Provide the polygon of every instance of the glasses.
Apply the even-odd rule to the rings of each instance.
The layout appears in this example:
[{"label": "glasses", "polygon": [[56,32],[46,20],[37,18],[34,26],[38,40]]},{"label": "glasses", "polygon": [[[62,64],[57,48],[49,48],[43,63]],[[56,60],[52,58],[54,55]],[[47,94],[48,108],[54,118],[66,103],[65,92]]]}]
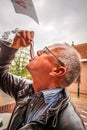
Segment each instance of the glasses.
[{"label": "glasses", "polygon": [[64,66],[64,64],[53,52],[47,47],[45,47],[42,51],[42,53],[47,53],[47,51],[54,56],[57,61],[57,63],[61,65],[62,66]]}]

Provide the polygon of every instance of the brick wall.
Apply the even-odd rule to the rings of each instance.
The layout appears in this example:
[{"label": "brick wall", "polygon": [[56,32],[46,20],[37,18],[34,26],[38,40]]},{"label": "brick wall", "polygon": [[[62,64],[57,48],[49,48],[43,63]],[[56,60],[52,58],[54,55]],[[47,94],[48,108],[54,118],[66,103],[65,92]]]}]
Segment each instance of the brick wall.
[{"label": "brick wall", "polygon": [[12,113],[13,109],[14,109],[15,103],[14,102],[12,103],[0,106],[0,113],[4,113],[7,112]]},{"label": "brick wall", "polygon": [[[87,75],[86,77],[87,73],[87,62],[83,62],[82,64],[81,71],[80,80],[81,80],[79,88],[80,88],[80,93],[85,94],[87,94]],[[67,89],[71,92],[77,93],[78,89],[78,83],[74,83]]]}]

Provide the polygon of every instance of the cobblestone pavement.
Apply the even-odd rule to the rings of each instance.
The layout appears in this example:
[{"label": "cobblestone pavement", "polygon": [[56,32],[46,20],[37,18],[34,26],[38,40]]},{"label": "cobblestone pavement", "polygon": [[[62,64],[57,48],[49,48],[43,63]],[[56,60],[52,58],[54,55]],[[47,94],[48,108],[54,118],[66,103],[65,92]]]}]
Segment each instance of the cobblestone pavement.
[{"label": "cobblestone pavement", "polygon": [[81,93],[79,99],[76,94],[71,94],[71,100],[76,108],[80,114],[80,115],[82,118],[86,127],[87,130],[87,95],[82,95]]}]

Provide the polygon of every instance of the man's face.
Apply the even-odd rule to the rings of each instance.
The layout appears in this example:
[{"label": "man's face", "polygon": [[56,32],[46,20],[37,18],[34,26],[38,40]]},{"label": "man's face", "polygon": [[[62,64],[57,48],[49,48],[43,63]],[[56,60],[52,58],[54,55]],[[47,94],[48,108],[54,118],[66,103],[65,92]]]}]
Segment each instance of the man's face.
[{"label": "man's face", "polygon": [[[32,76],[36,76],[34,75],[41,77],[39,76],[43,76],[47,77],[52,70],[53,66],[54,68],[56,64],[55,60],[56,60],[54,56],[47,50],[43,51],[39,51],[37,52],[37,56],[29,62],[26,66],[26,67],[31,74]],[[52,48],[53,50],[52,46],[50,50],[53,52]]]},{"label": "man's face", "polygon": [[[33,81],[33,85],[36,87],[34,87],[35,91],[39,91],[50,88],[54,88],[55,86],[56,79],[58,82],[58,77],[62,75],[62,72],[63,74],[65,70],[64,69],[62,62],[58,59],[57,55],[59,52],[57,51],[60,51],[58,47],[52,46],[51,45],[48,49],[46,46],[44,50],[40,51],[37,52],[37,56],[28,63],[26,67],[30,73],[32,77]],[[56,85],[58,85],[57,83]]]}]

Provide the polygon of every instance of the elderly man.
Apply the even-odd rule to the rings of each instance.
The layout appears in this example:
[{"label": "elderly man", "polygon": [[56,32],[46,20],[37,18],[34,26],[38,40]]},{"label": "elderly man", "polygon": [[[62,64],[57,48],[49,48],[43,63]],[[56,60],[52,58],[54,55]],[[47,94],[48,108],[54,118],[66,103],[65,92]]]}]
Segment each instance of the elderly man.
[{"label": "elderly man", "polygon": [[7,130],[85,130],[85,128],[82,120],[79,115],[76,111],[71,103],[69,98],[69,94],[67,93],[65,88],[69,86],[78,76],[80,72],[80,68],[79,55],[74,48],[67,46],[69,45],[61,44],[55,44],[51,46],[47,47],[44,48],[44,49],[37,52],[37,56],[33,57],[26,66],[32,77],[32,81],[18,77],[8,72],[9,65],[10,65],[12,60],[14,57],[17,50],[21,47],[26,47],[32,44],[33,36],[33,32],[26,31],[22,31],[18,32],[15,37],[12,44],[8,47],[5,41],[0,41],[0,49],[1,47],[0,54],[0,88],[6,93],[13,97],[14,97],[15,101],[16,101],[16,105],[12,114]]}]

